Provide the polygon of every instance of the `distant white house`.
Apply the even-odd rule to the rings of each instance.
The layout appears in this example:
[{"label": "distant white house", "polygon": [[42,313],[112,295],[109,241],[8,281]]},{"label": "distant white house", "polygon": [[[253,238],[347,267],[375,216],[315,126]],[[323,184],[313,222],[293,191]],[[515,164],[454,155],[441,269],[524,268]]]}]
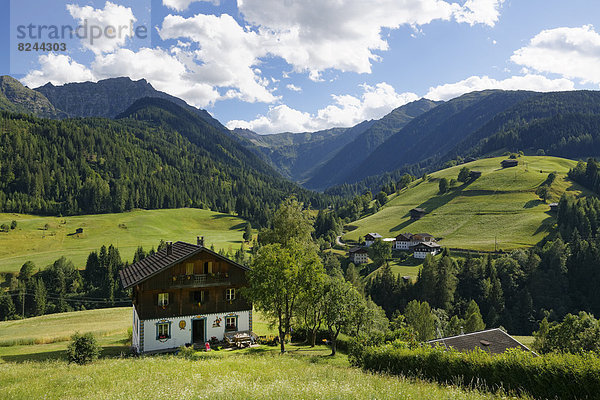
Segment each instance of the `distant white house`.
[{"label": "distant white house", "polygon": [[403,250],[408,251],[410,248],[412,240],[413,235],[410,233],[403,233],[396,236],[393,249],[398,250]]},{"label": "distant white house", "polygon": [[398,235],[395,239],[393,248],[396,250],[403,250],[408,251],[412,247],[424,242],[436,242],[435,237],[427,233],[421,233],[415,234],[407,233],[403,233]]},{"label": "distant white house", "polygon": [[383,238],[380,234],[376,233],[369,233],[365,235],[365,246],[368,247],[372,245],[375,241],[377,239],[381,239]]},{"label": "distant white house", "polygon": [[417,259],[425,259],[428,254],[434,256],[441,251],[441,246],[434,242],[423,242],[411,247],[411,249],[413,252],[413,257]]},{"label": "distant white house", "polygon": [[361,247],[355,247],[351,249],[350,249],[348,254],[351,261],[355,264],[364,264],[368,263],[368,252],[365,248]]}]

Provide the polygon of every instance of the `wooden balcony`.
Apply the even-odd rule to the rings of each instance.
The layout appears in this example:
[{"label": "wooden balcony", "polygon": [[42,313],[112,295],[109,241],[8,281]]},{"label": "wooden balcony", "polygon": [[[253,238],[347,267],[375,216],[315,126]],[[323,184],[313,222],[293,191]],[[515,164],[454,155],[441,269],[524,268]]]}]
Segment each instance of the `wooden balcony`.
[{"label": "wooden balcony", "polygon": [[228,274],[196,274],[194,275],[184,275],[174,276],[171,288],[189,288],[219,286],[227,286],[231,284]]}]

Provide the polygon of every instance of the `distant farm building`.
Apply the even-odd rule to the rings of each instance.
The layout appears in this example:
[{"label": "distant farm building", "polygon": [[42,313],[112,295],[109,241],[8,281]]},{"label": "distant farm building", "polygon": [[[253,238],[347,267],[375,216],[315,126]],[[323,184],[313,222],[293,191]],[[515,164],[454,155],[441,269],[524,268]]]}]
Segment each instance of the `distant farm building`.
[{"label": "distant farm building", "polygon": [[417,259],[425,259],[428,254],[434,256],[438,254],[441,250],[441,246],[434,242],[423,242],[411,247],[411,249],[413,252],[413,257]]},{"label": "distant farm building", "polygon": [[515,167],[518,166],[518,160],[514,159],[506,159],[501,162],[502,169],[503,168]]},{"label": "distant farm building", "polygon": [[349,250],[349,257],[351,261],[355,264],[363,264],[368,263],[368,252],[365,248],[361,247],[355,247]]},{"label": "distant farm building", "polygon": [[413,240],[413,235],[410,233],[403,233],[396,236],[396,238],[395,243],[393,248],[397,250],[404,250],[408,251],[410,247]]},{"label": "distant farm building", "polygon": [[480,176],[481,178],[482,172],[480,171],[470,171],[469,176],[470,179],[473,180],[478,179]]},{"label": "distant farm building", "polygon": [[557,203],[551,203],[550,205],[549,203],[550,211],[555,212],[559,211],[558,210],[558,208],[559,204]]},{"label": "distant farm building", "polygon": [[416,234],[408,233],[403,233],[396,236],[394,244],[393,249],[398,250],[403,250],[407,251],[412,249],[417,245],[423,243],[435,243],[435,239],[434,236],[427,233],[420,233]]},{"label": "distant farm building", "polygon": [[427,344],[434,346],[441,346],[447,349],[451,348],[462,352],[475,351],[473,350],[480,349],[491,354],[501,354],[510,349],[519,349],[524,351],[531,352],[529,348],[522,344],[504,331],[497,328],[477,332],[428,341]]},{"label": "distant farm building", "polygon": [[426,213],[426,211],[422,208],[414,208],[410,210],[411,221],[412,220],[418,220],[422,218]]},{"label": "distant farm building", "polygon": [[375,241],[377,239],[381,239],[383,238],[380,234],[376,233],[369,233],[365,235],[365,246],[368,247],[372,245]]}]

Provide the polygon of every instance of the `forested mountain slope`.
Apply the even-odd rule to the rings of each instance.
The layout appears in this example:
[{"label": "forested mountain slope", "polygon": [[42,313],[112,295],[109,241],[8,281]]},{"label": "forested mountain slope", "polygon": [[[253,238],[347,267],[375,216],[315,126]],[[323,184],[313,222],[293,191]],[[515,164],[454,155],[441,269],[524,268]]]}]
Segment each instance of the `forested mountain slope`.
[{"label": "forested mountain slope", "polygon": [[[600,155],[600,127],[598,121],[600,114],[600,91],[577,91],[546,93],[489,91],[469,94],[448,102],[416,119],[374,151],[367,161],[352,174],[353,179],[326,191],[331,194],[343,194],[360,193],[366,190],[378,191],[381,185],[398,180],[403,173],[410,173],[417,176],[453,164],[465,158],[523,151],[527,154],[544,154],[577,159]],[[470,106],[455,113],[450,113],[437,121],[436,115],[446,110],[448,106],[461,99],[489,94]]]},{"label": "forested mountain slope", "polygon": [[359,135],[356,139],[337,151],[334,157],[314,172],[309,180],[305,183],[306,187],[313,189],[324,189],[332,185],[342,183],[352,178],[351,174],[371,153],[375,149],[390,137],[416,118],[435,108],[440,103],[425,99],[421,99],[398,108],[374,123],[371,127]]},{"label": "forested mountain slope", "polygon": [[267,160],[283,175],[297,182],[303,182],[317,168],[332,158],[338,151],[351,142],[359,135],[371,127],[376,121],[372,120],[363,122],[351,128],[334,128],[322,131],[301,133],[283,133],[267,135],[260,135],[248,130],[238,129],[234,130],[238,135],[248,140],[257,147]]},{"label": "forested mountain slope", "polygon": [[115,121],[103,118],[48,120],[5,112],[0,113],[0,211],[57,215],[116,212],[137,208],[154,209],[158,208],[197,207],[223,212],[235,211],[257,225],[264,224],[272,209],[287,196],[294,194],[301,200],[317,206],[325,205],[324,196],[309,192],[284,179],[234,138],[214,127],[195,114],[165,100],[157,99],[142,99],[132,106]]},{"label": "forested mountain slope", "polygon": [[536,94],[532,92],[518,91],[485,91],[470,93],[449,101],[422,115],[411,122],[403,129],[391,137],[375,150],[371,154],[359,167],[351,171],[349,179],[358,180],[365,177],[390,171],[425,160],[432,157],[439,157],[452,149],[462,140],[475,132],[502,111]]}]

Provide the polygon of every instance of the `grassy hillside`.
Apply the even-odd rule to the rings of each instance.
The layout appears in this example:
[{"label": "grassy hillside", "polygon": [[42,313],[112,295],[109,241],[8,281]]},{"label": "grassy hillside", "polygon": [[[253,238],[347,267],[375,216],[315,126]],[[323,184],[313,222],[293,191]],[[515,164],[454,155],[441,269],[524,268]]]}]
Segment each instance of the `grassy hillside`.
[{"label": "grassy hillside", "polygon": [[[99,337],[103,349],[101,359],[91,365],[83,366],[69,365],[63,356],[67,342],[23,346],[0,346],[0,398],[68,398],[72,399],[137,398],[192,398],[267,399],[280,398],[299,399],[313,398],[326,399],[349,398],[406,399],[498,399],[504,397],[464,390],[448,385],[441,385],[390,376],[366,373],[350,367],[346,356],[342,353],[330,358],[328,346],[312,348],[290,344],[288,354],[280,356],[278,347],[263,346],[244,350],[197,353],[192,360],[169,355],[134,358],[124,356],[127,350],[125,329],[129,324],[130,308],[119,308],[60,314],[30,319],[18,322],[0,322],[0,338],[9,335],[19,337],[31,333],[40,337],[45,334],[70,334],[76,331],[91,331],[99,335],[111,329],[123,332]],[[93,321],[90,328],[84,327],[85,321]],[[267,334],[259,326],[256,333]],[[257,313],[256,318],[264,326],[261,316]]]},{"label": "grassy hillside", "polygon": [[[426,183],[419,179],[394,197],[378,213],[351,223],[358,228],[344,235],[344,240],[355,240],[369,232],[377,232],[387,237],[391,237],[403,232],[419,233],[426,232],[443,239],[439,242],[445,246],[481,250],[494,250],[496,240],[499,249],[507,250],[536,244],[544,237],[555,222],[555,218],[549,211],[548,205],[539,200],[535,193],[536,188],[545,181],[549,173],[556,171],[560,174],[551,187],[552,200],[557,201],[566,190],[579,194],[584,188],[566,179],[566,174],[576,161],[552,157],[519,157],[519,167],[501,169],[500,162],[503,157],[480,160],[433,173]],[[464,166],[483,173],[480,178],[471,183],[454,187],[449,193],[440,196],[438,188],[439,178],[456,179],[459,171]],[[409,210],[415,207],[421,207],[427,211],[427,215],[419,221],[410,221]]]},{"label": "grassy hillside", "polygon": [[[237,250],[241,244],[245,221],[233,216],[205,210],[186,208],[184,209],[150,210],[138,210],[116,214],[105,214],[64,217],[44,217],[7,213],[0,213],[0,224],[17,220],[17,228],[6,233],[0,233],[0,272],[18,271],[21,265],[26,261],[31,260],[39,267],[44,267],[63,255],[70,259],[79,267],[84,266],[89,253],[103,245],[113,244],[118,247],[124,260],[131,260],[136,249],[140,245],[149,251],[152,246],[156,247],[161,239],[174,241],[181,240],[195,243],[197,236],[205,236],[207,245],[214,244],[217,249],[221,248]],[[83,228],[83,234],[75,234],[76,228]],[[44,229],[48,223],[48,230]]]},{"label": "grassy hillside", "polygon": [[91,332],[98,336],[105,336],[117,334],[124,336],[131,323],[132,314],[131,307],[120,307],[118,308],[100,309],[47,315],[21,320],[0,322],[0,347],[12,347],[9,345],[46,344],[69,340],[70,336],[75,332],[85,333]]}]

